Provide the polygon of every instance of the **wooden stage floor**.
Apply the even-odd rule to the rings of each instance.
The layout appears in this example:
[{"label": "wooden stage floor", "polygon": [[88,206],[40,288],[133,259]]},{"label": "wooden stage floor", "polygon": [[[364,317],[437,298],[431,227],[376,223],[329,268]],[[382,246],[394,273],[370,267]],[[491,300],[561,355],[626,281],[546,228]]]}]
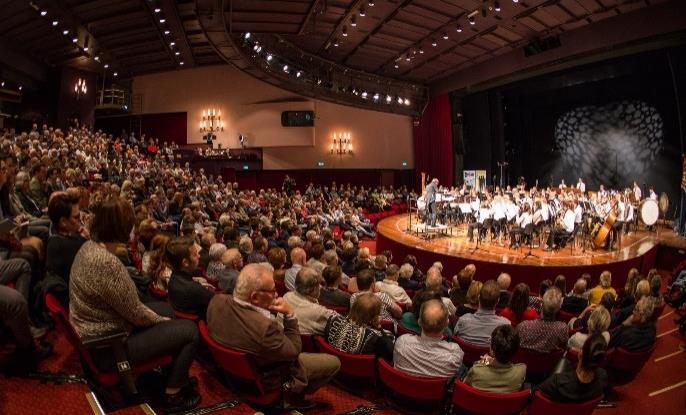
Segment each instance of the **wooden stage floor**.
[{"label": "wooden stage floor", "polygon": [[[394,245],[400,244],[407,248],[443,256],[456,257],[464,260],[514,265],[554,267],[582,266],[594,266],[622,262],[641,257],[660,244],[686,250],[686,238],[680,237],[667,227],[661,225],[657,231],[650,232],[642,228],[622,236],[621,248],[611,252],[600,249],[583,249],[581,242],[576,243],[572,251],[569,244],[561,250],[549,252],[534,246],[529,256],[529,246],[523,246],[517,249],[509,249],[509,242],[503,238],[504,246],[500,246],[497,240],[491,243],[487,237],[485,242],[481,242],[477,250],[476,243],[467,241],[467,225],[458,225],[447,231],[447,235],[438,235],[430,239],[426,239],[414,233],[408,233],[408,214],[386,218],[378,223],[377,229],[380,239]],[[412,220],[413,228],[417,220],[413,214]]]}]

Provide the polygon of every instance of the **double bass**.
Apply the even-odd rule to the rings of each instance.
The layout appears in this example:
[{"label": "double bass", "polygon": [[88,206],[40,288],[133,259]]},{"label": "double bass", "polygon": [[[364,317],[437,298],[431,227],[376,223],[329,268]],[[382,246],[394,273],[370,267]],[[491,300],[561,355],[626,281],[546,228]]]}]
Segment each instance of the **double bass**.
[{"label": "double bass", "polygon": [[608,215],[605,220],[604,224],[602,226],[598,231],[594,239],[594,246],[599,249],[603,248],[605,246],[605,242],[613,227],[617,219],[617,216],[615,212],[615,209],[618,203],[616,201],[610,210]]}]

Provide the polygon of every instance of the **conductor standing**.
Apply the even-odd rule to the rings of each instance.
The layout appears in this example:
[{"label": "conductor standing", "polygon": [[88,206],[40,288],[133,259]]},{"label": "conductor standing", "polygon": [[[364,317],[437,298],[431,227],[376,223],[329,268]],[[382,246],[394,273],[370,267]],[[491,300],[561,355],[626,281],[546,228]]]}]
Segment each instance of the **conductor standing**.
[{"label": "conductor standing", "polygon": [[425,193],[425,198],[427,209],[426,220],[426,224],[433,227],[436,226],[437,209],[436,202],[436,196],[438,189],[438,185],[439,181],[436,177],[426,186]]}]

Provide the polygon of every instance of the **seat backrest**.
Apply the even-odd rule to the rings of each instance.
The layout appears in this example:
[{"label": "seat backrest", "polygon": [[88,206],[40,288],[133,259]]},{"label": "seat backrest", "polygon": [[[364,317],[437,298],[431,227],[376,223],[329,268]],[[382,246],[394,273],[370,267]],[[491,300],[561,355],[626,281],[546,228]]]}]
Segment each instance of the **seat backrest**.
[{"label": "seat backrest", "polygon": [[578,317],[578,314],[570,313],[563,310],[559,310],[557,317],[557,320],[560,321],[567,323],[574,317]]},{"label": "seat backrest", "polygon": [[210,336],[206,323],[201,320],[198,324],[198,329],[202,340],[208,347],[216,363],[226,372],[231,375],[244,381],[248,381],[253,382],[257,385],[261,392],[263,390],[260,378],[248,356],[246,353],[231,349],[222,345],[217,342]]},{"label": "seat backrest", "polygon": [[527,374],[531,373],[534,374],[547,374],[552,370],[564,354],[564,350],[558,350],[548,353],[542,353],[520,348],[511,361],[515,363],[525,363],[527,366]]},{"label": "seat backrest", "polygon": [[301,351],[307,353],[314,353],[317,351],[314,342],[314,336],[310,334],[301,334],[301,344],[302,346]]},{"label": "seat backrest", "polygon": [[401,323],[400,322],[397,326],[397,333],[396,333],[398,337],[405,334],[419,335],[419,333],[406,327]]},{"label": "seat backrest", "polygon": [[335,305],[331,304],[327,304],[321,303],[321,305],[328,309],[335,311],[340,314],[343,315],[347,315],[349,311],[349,307],[345,306]]},{"label": "seat backrest", "polygon": [[396,332],[395,328],[395,324],[393,321],[387,320],[381,320],[380,323],[381,328],[390,332],[394,334],[394,336]]},{"label": "seat backrest", "polygon": [[609,370],[616,370],[634,374],[638,374],[642,368],[649,359],[656,347],[655,343],[651,348],[646,351],[640,352],[630,352],[622,348],[614,348],[608,351],[607,356],[607,363],[606,368]]},{"label": "seat backrest", "polygon": [[577,415],[590,415],[594,410],[601,399],[601,396],[595,399],[588,401],[576,403],[562,403],[553,401],[548,398],[539,391],[536,391],[532,401],[527,410],[528,415],[547,415],[554,414]]},{"label": "seat backrest", "polygon": [[518,414],[525,408],[529,400],[531,393],[528,389],[521,391],[510,393],[499,393],[483,391],[472,387],[459,380],[454,383],[452,400],[452,404],[470,413],[478,415],[499,415]]},{"label": "seat backrest", "polygon": [[420,377],[407,374],[396,369],[383,359],[378,359],[379,378],[384,385],[391,390],[403,396],[414,399],[423,400],[442,400],[445,394],[445,390],[447,379],[436,377]]},{"label": "seat backrest", "polygon": [[174,313],[177,318],[182,319],[189,320],[195,322],[199,321],[200,317],[199,316],[195,314],[187,313],[176,310],[174,310]]},{"label": "seat backrest", "polygon": [[458,344],[464,353],[463,362],[466,364],[471,364],[479,360],[480,360],[481,356],[489,353],[490,349],[486,347],[475,345],[466,341],[455,335],[453,337],[453,341]]},{"label": "seat backrest", "polygon": [[321,336],[315,336],[315,342],[320,352],[327,353],[338,357],[341,363],[341,367],[340,372],[350,376],[370,378],[376,378],[376,357],[372,354],[354,354],[341,351],[332,346]]}]

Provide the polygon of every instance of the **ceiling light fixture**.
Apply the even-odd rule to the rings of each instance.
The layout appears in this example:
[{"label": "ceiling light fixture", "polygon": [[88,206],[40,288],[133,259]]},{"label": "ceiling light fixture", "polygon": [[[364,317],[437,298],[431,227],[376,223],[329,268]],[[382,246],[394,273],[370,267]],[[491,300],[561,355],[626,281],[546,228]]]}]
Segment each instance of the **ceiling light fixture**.
[{"label": "ceiling light fixture", "polygon": [[333,42],[334,47],[338,47],[339,45],[338,38],[335,38]]},{"label": "ceiling light fixture", "polygon": [[302,76],[302,71],[297,71],[296,73],[296,77],[299,78]]},{"label": "ceiling light fixture", "polygon": [[115,71],[113,74],[114,77],[117,77],[118,76],[118,72]]},{"label": "ceiling light fixture", "polygon": [[162,10],[159,8],[155,8],[154,11],[156,13],[158,13]]},{"label": "ceiling light fixture", "polygon": [[409,62],[411,59],[409,52],[406,56],[405,60]]},{"label": "ceiling light fixture", "polygon": [[495,1],[494,4],[494,9],[496,12],[500,12],[501,10],[501,9],[500,5],[498,1]]},{"label": "ceiling light fixture", "polygon": [[373,97],[373,98],[376,102],[379,98],[379,93],[375,93]]},{"label": "ceiling light fixture", "polygon": [[434,48],[435,47],[437,46],[437,42],[436,39],[432,39],[431,44]]},{"label": "ceiling light fixture", "polygon": [[88,52],[89,48],[90,47],[85,47],[83,48],[84,52]]},{"label": "ceiling light fixture", "polygon": [[58,20],[53,20],[52,23],[53,26],[57,26],[59,24]]},{"label": "ceiling light fixture", "polygon": [[170,46],[172,47],[175,46],[175,42],[170,42]]},{"label": "ceiling light fixture", "polygon": [[47,15],[47,11],[43,10],[40,12],[41,17],[42,15],[43,17]]},{"label": "ceiling light fixture", "polygon": [[23,87],[21,84],[18,88],[19,92],[20,91],[24,88]]},{"label": "ceiling light fixture", "polygon": [[342,29],[342,35],[345,37],[349,36],[348,35],[347,30],[347,26],[344,25]]},{"label": "ceiling light fixture", "polygon": [[169,35],[170,33],[170,31],[169,30],[165,30],[164,33],[165,35]]},{"label": "ceiling light fixture", "polygon": [[0,87],[4,87],[5,85],[5,81],[3,81],[0,83]]},{"label": "ceiling light fixture", "polygon": [[94,59],[94,60],[99,62],[100,61],[100,57],[99,56],[95,56]]},{"label": "ceiling light fixture", "polygon": [[74,43],[77,43],[78,41],[78,37],[77,39],[76,37],[72,39],[73,44]]},{"label": "ceiling light fixture", "polygon": [[249,32],[248,32],[244,34],[244,38],[247,39],[249,39],[251,37],[251,33]]},{"label": "ceiling light fixture", "polygon": [[374,7],[375,4],[373,0],[369,0],[371,1],[368,1],[368,6],[370,7]]},{"label": "ceiling light fixture", "polygon": [[284,65],[283,67],[283,71],[285,72],[288,72],[289,67],[288,65]]},{"label": "ceiling light fixture", "polygon": [[520,1],[518,0],[511,0],[515,3],[518,3]]},{"label": "ceiling light fixture", "polygon": [[399,96],[398,95],[397,100],[398,104],[402,104],[403,103],[403,99]]},{"label": "ceiling light fixture", "polygon": [[158,21],[162,24],[164,24],[166,21],[166,19],[161,19]]},{"label": "ceiling light fixture", "polygon": [[459,23],[456,27],[456,31],[459,33],[463,32],[462,31],[462,28],[460,24]]},{"label": "ceiling light fixture", "polygon": [[448,40],[449,38],[449,36],[447,32],[443,32],[442,37],[444,38],[442,39]]},{"label": "ceiling light fixture", "polygon": [[389,103],[392,101],[392,97],[389,95],[387,95],[386,98],[386,102]]},{"label": "ceiling light fixture", "polygon": [[69,30],[67,29],[66,29],[62,32],[64,36],[65,34],[65,36],[69,34]]},{"label": "ceiling light fixture", "polygon": [[399,67],[399,66],[396,62],[394,65],[395,70],[396,69],[400,68]]},{"label": "ceiling light fixture", "polygon": [[475,25],[475,20],[474,16],[471,16],[468,18],[470,25]]},{"label": "ceiling light fixture", "polygon": [[354,13],[351,18],[351,25],[352,27],[356,27],[357,25],[356,19],[356,15]]},{"label": "ceiling light fixture", "polygon": [[422,47],[419,48],[419,53],[422,54],[424,53],[424,51]]},{"label": "ceiling light fixture", "polygon": [[359,15],[362,17],[365,17],[366,16],[366,12],[364,6],[361,6],[359,11]]},{"label": "ceiling light fixture", "polygon": [[407,106],[411,105],[410,104],[410,100],[406,98],[404,100],[404,104]]},{"label": "ceiling light fixture", "polygon": [[361,95],[362,99],[367,99],[368,94],[367,91],[363,91]]},{"label": "ceiling light fixture", "polygon": [[270,54],[268,54],[266,58],[267,61],[271,61],[273,58],[274,57]]},{"label": "ceiling light fixture", "polygon": [[179,65],[183,66],[184,65],[184,61],[180,61],[179,64]]},{"label": "ceiling light fixture", "polygon": [[177,50],[175,53],[176,56],[179,56],[180,54],[179,50],[178,52]]}]

